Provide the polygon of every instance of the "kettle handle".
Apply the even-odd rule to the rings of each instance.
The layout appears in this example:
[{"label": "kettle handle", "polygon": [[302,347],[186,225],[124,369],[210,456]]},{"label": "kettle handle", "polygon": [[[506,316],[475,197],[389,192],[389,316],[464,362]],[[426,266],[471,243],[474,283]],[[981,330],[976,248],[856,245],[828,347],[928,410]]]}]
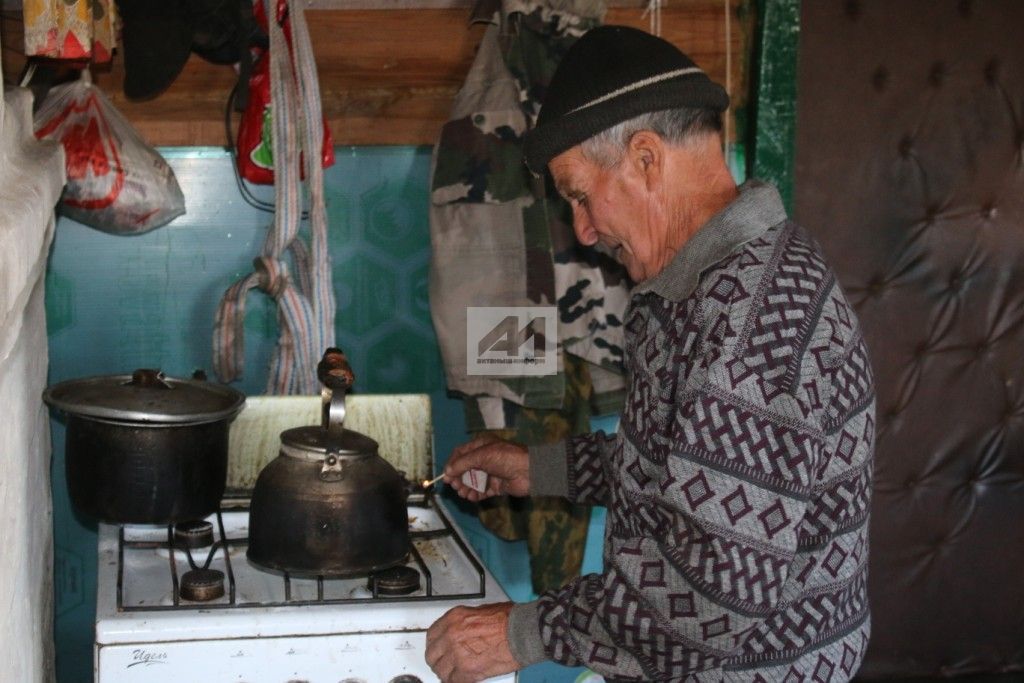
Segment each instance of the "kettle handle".
[{"label": "kettle handle", "polygon": [[354,384],[355,378],[352,370],[343,351],[335,346],[327,349],[317,366],[317,375],[320,382],[327,388],[332,390],[341,389],[346,392]]},{"label": "kettle handle", "polygon": [[327,431],[329,443],[340,439],[346,414],[345,403],[345,395],[354,383],[355,377],[344,353],[340,348],[332,347],[327,349],[317,367],[317,377],[324,386],[322,393],[322,427]]}]

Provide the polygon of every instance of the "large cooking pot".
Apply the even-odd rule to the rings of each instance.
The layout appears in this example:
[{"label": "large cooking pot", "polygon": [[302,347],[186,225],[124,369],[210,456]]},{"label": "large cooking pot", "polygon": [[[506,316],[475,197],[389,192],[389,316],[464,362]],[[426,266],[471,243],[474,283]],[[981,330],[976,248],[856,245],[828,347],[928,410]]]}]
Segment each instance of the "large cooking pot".
[{"label": "large cooking pot", "polygon": [[166,524],[205,517],[218,509],[226,481],[229,424],[243,407],[245,396],[232,388],[203,381],[168,378],[157,370],[141,369],[128,376],[104,376],[66,381],[47,388],[42,399],[67,415],[65,458],[67,483],[72,504],[81,513],[109,523]]},{"label": "large cooking pot", "polygon": [[318,376],[325,386],[322,425],[293,428],[282,432],[280,454],[260,472],[251,499],[247,556],[255,565],[299,575],[342,576],[368,573],[396,565],[404,560],[410,549],[406,500],[409,487],[403,476],[379,455],[377,442],[361,433],[343,429],[345,395],[354,378],[342,351],[329,348],[318,367]]}]

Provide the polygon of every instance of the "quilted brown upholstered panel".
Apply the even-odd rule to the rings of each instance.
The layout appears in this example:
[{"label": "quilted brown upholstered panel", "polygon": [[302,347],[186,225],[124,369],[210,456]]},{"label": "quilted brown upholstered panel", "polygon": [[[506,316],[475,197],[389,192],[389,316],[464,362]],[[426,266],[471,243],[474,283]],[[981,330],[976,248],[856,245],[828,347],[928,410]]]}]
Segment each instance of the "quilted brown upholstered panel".
[{"label": "quilted brown upholstered panel", "polygon": [[953,675],[971,672],[1024,671],[1024,37],[1024,2],[1017,0],[806,0],[802,4],[797,123],[796,217],[821,241],[861,318],[878,382],[878,430],[869,586],[873,616],[873,637],[861,676]]}]

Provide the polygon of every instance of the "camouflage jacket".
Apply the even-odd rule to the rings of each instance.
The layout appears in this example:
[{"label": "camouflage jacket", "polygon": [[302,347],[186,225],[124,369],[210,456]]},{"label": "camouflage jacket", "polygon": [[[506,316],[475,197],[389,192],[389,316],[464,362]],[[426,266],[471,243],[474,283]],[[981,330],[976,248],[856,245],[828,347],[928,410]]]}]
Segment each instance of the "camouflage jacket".
[{"label": "camouflage jacket", "polygon": [[[488,28],[433,155],[430,214],[432,253],[430,276],[431,311],[450,389],[479,400],[480,428],[500,429],[508,426],[509,404],[536,409],[561,409],[565,392],[564,352],[589,361],[597,412],[611,412],[620,406],[623,393],[622,316],[628,300],[629,285],[622,267],[606,255],[578,244],[571,228],[571,212],[546,181],[530,174],[522,160],[522,136],[535,120],[545,88],[561,56],[585,31],[600,23],[604,0],[506,0]],[[476,307],[557,306],[557,374],[544,376],[481,376],[467,373],[467,308]]]}]

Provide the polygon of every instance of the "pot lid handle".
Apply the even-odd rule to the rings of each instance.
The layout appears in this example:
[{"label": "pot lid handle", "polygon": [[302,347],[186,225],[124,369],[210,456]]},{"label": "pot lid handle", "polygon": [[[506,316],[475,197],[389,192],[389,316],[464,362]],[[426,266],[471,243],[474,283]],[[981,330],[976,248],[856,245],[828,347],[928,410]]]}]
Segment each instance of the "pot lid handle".
[{"label": "pot lid handle", "polygon": [[141,368],[135,370],[132,374],[131,380],[128,384],[135,386],[147,388],[153,388],[172,389],[171,385],[164,380],[166,376],[160,369],[153,369]]},{"label": "pot lid handle", "polygon": [[354,383],[354,374],[343,351],[339,348],[332,347],[327,349],[317,367],[317,377],[324,387],[322,391],[322,425],[327,434],[329,451],[331,443],[339,443],[344,429],[343,425],[346,413],[345,408],[345,395]]}]

